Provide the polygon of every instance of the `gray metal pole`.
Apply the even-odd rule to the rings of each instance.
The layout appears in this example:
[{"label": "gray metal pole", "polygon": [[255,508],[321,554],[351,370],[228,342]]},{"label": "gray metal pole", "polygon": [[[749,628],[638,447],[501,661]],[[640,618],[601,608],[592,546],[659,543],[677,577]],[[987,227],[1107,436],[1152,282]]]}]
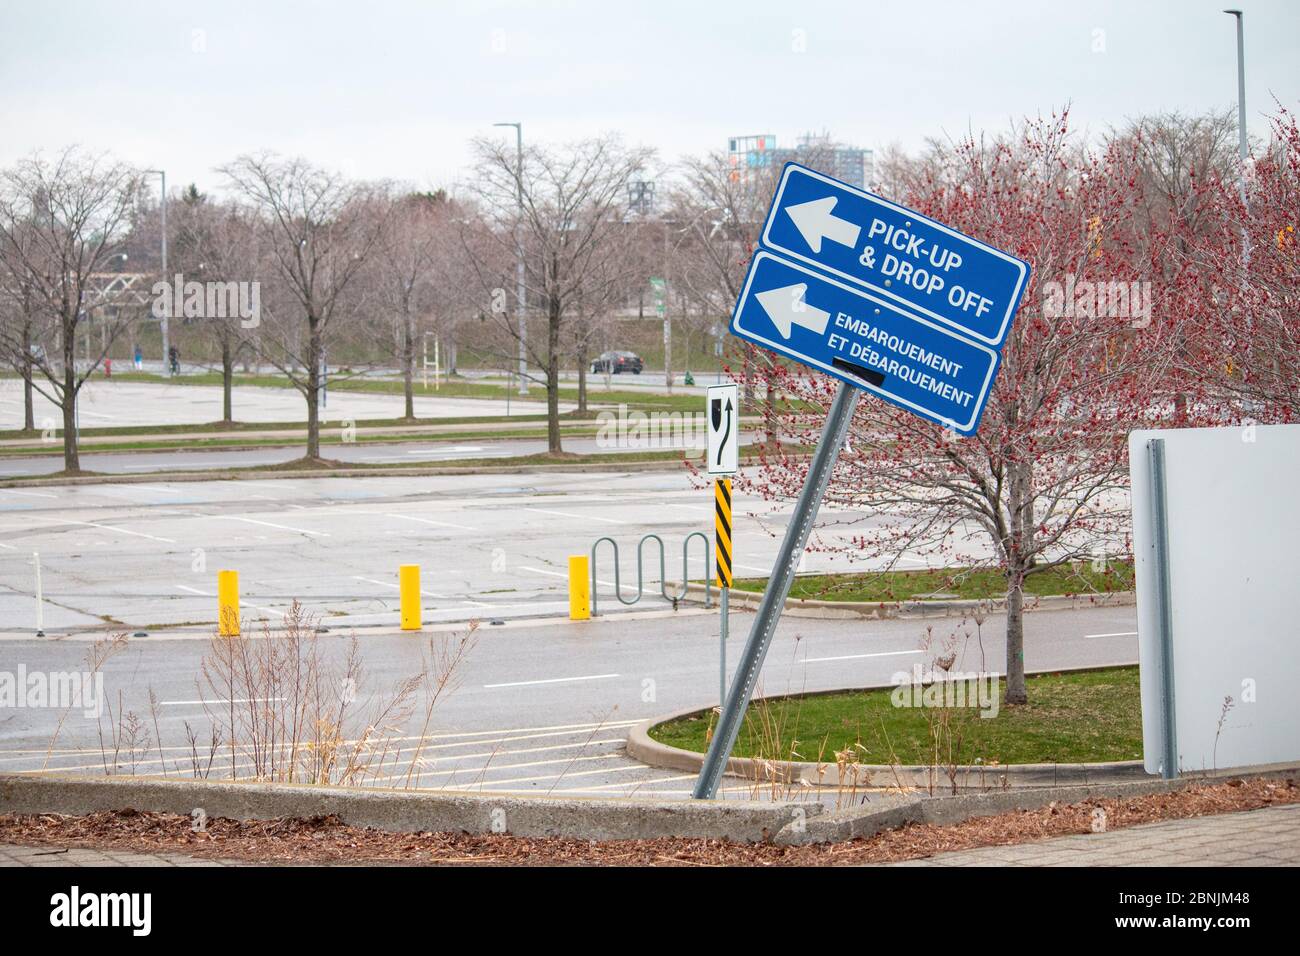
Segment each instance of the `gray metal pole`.
[{"label": "gray metal pole", "polygon": [[[1236,19],[1238,83],[1239,167],[1239,194],[1242,205],[1246,208],[1248,201],[1246,175],[1248,156],[1248,142],[1245,97],[1244,42],[1244,14],[1242,10],[1230,9],[1224,11]],[[1248,265],[1250,252],[1248,234],[1243,224],[1242,233],[1242,247],[1243,263]]]},{"label": "gray metal pole", "polygon": [[1148,442],[1150,473],[1150,490],[1153,527],[1153,558],[1156,575],[1157,624],[1159,632],[1161,667],[1161,714],[1163,731],[1161,771],[1163,779],[1175,779],[1178,775],[1178,757],[1176,729],[1173,665],[1173,634],[1170,578],[1165,456],[1164,439],[1153,439]]},{"label": "gray metal pole", "polygon": [[[528,395],[527,362],[527,323],[525,299],[526,300],[522,241],[520,237],[517,241],[516,286],[516,294],[519,336],[519,373],[520,379],[519,394]],[[517,164],[516,169],[517,191],[517,204],[520,221],[516,228],[521,228],[524,208],[522,190],[522,123],[516,123],[517,145]]]},{"label": "gray metal pole", "polygon": [[492,124],[498,127],[513,127],[516,131],[517,156],[515,173],[516,177],[518,222],[515,227],[516,255],[516,308],[518,327],[519,351],[519,394],[528,395],[527,364],[527,340],[525,274],[522,243],[520,232],[524,210],[522,183],[523,162],[522,141],[522,122],[506,122]]},{"label": "gray metal pole", "polygon": [[840,450],[843,445],[860,392],[857,388],[841,382],[834,399],[775,563],[772,576],[763,594],[747,643],[740,659],[715,732],[693,791],[695,799],[711,799],[715,797],[739,731],[773,635]]},{"label": "gray metal pole", "polygon": [[[170,283],[172,278],[168,275],[168,245],[166,171],[160,170],[161,190],[161,267],[164,280]],[[169,329],[167,312],[165,311],[161,319],[161,333],[164,364],[167,369],[167,374],[171,376],[171,364],[169,360]]]},{"label": "gray metal pole", "polygon": [[[161,278],[171,285],[173,279],[168,273],[168,244],[166,175],[164,170],[147,169],[145,173],[159,175],[161,180],[161,203],[160,207],[161,223]],[[160,319],[160,333],[162,341],[162,357],[165,375],[171,376],[171,365],[169,359],[169,314],[172,302],[176,300],[175,289],[167,307]]]},{"label": "gray metal pole", "polygon": [[1239,156],[1241,164],[1240,191],[1241,198],[1244,204],[1246,197],[1245,174],[1245,166],[1248,156],[1248,146],[1245,97],[1244,44],[1244,13],[1239,10],[1224,11],[1234,16],[1236,21],[1238,80],[1238,114],[1239,136]]},{"label": "gray metal pole", "polygon": [[43,592],[40,557],[38,552],[33,552],[33,558],[35,569],[36,603],[36,636],[44,637],[43,624]]},{"label": "gray metal pole", "polygon": [[724,586],[721,588],[720,605],[720,699],[720,706],[726,701],[726,652],[729,633],[729,587]]},{"label": "gray metal pole", "polygon": [[[515,249],[515,303],[519,311],[519,394],[524,395],[528,394],[528,314],[524,302],[524,242],[521,238]],[[522,223],[524,219],[524,124],[515,122],[515,176],[516,198],[519,202],[519,218]]]}]

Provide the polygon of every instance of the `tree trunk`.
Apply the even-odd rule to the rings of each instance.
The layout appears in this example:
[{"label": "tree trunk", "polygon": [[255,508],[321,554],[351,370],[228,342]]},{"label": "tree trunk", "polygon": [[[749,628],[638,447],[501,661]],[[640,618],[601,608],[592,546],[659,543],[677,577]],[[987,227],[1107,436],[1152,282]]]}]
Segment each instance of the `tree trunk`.
[{"label": "tree trunk", "polygon": [[548,452],[554,455],[562,454],[558,407],[560,331],[561,320],[559,303],[552,298],[548,310],[547,379]]},{"label": "tree trunk", "polygon": [[1027,692],[1024,663],[1023,592],[1023,571],[1012,573],[1008,571],[1006,639],[1007,657],[1006,673],[1007,671],[1005,703],[1011,705],[1027,703]]},{"label": "tree trunk", "polygon": [[65,320],[63,324],[62,348],[63,354],[63,387],[60,393],[64,433],[64,449],[65,471],[72,473],[79,472],[79,458],[78,437],[76,425],[76,404],[79,396],[76,386],[75,340],[76,336],[76,321],[69,322]]},{"label": "tree trunk", "polygon": [[665,312],[663,323],[663,335],[665,380],[668,395],[672,394],[673,379],[671,353],[672,349],[671,318],[668,313],[667,296],[665,292],[665,302],[664,306]]},{"label": "tree trunk", "polygon": [[223,338],[221,345],[222,353],[223,399],[223,423],[233,423],[233,412],[232,397],[234,357],[228,339]]},{"label": "tree trunk", "polygon": [[32,382],[33,369],[31,358],[31,321],[25,321],[22,342],[24,359],[22,372],[24,383],[24,430],[33,432],[35,428],[34,417],[34,390]]},{"label": "tree trunk", "polygon": [[409,306],[404,308],[403,370],[404,392],[404,418],[412,421],[415,417],[413,384],[415,359],[414,346],[415,331],[414,322]]},{"label": "tree trunk", "polygon": [[1027,703],[1027,690],[1025,680],[1023,612],[1023,589],[1025,572],[1031,557],[1030,543],[1034,521],[1029,465],[1012,460],[1008,465],[1008,504],[1010,523],[1007,553],[1007,612],[1006,635],[1007,659],[1007,686],[1005,702],[1010,705]]},{"label": "tree trunk", "polygon": [[308,386],[306,396],[308,410],[306,458],[313,461],[320,459],[319,410],[319,398],[321,351],[321,341],[316,319],[309,319],[310,326],[307,376]]},{"label": "tree trunk", "polygon": [[578,365],[578,414],[586,414],[588,407],[587,392],[588,344],[584,336],[579,342],[577,355]]},{"label": "tree trunk", "polygon": [[29,432],[35,430],[34,415],[34,390],[32,382],[33,369],[28,362],[24,374],[24,429]]}]

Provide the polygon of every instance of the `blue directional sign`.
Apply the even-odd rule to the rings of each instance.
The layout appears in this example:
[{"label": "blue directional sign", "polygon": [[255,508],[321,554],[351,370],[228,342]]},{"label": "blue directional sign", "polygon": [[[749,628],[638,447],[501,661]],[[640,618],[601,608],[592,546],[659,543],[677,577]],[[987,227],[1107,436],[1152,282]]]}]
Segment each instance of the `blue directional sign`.
[{"label": "blue directional sign", "polygon": [[763,248],[874,292],[907,311],[943,323],[978,341],[997,347],[1003,343],[1031,271],[1027,263],[910,210],[791,162],[785,167],[759,241]]},{"label": "blue directional sign", "polygon": [[886,299],[760,250],[753,258],[731,325],[733,334],[797,360],[964,435],[974,434],[999,365],[1000,354],[991,347],[959,336],[940,323],[907,315]]}]

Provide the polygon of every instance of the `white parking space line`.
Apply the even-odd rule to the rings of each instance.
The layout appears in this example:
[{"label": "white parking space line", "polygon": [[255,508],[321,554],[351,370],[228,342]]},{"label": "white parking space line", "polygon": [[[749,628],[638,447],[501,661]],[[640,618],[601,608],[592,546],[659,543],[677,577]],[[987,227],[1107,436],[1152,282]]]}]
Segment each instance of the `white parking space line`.
[{"label": "white parking space line", "polygon": [[[488,764],[481,766],[459,767],[442,770],[417,771],[411,775],[412,779],[417,779],[463,775],[479,778],[488,773],[526,769],[555,765],[569,765],[580,762],[602,761],[616,759],[624,759],[620,753],[607,753],[582,756],[564,757],[552,759],[509,764]],[[396,778],[404,778],[406,774],[397,774]],[[484,781],[484,785],[489,785],[492,781]],[[507,756],[507,754],[498,754],[498,756]]]},{"label": "white parking space line", "polygon": [[[207,598],[215,598],[215,594],[201,590],[182,584],[176,584],[177,589]],[[255,604],[243,600],[242,605],[258,610],[273,614],[282,613],[282,609]]]},{"label": "white parking space line", "polygon": [[542,508],[530,507],[529,510],[537,512],[579,520],[590,520],[621,525],[628,524],[629,522],[617,519],[612,519],[591,515],[583,515],[565,512]]},{"label": "white parking space line", "polygon": [[273,698],[228,699],[222,698],[215,698],[208,700],[161,701],[159,706],[194,706],[208,704],[233,704],[256,703],[271,703],[282,702],[287,699],[283,697],[275,697]]},{"label": "white parking space line", "polygon": [[454,528],[473,532],[478,529],[456,523],[397,513],[387,513],[388,517],[428,524],[434,526],[438,526]]},{"label": "white parking space line", "polygon": [[1084,634],[1084,639],[1110,638],[1138,636],[1138,632],[1114,632],[1112,633]]},{"label": "white parking space line", "polygon": [[912,650],[882,652],[854,655],[850,655],[803,659],[802,663],[829,662],[860,659],[880,658],[884,657],[914,655],[924,653],[923,650]]},{"label": "white parking space line", "polygon": [[156,536],[114,526],[92,522],[77,521],[66,519],[53,525],[43,526],[43,528],[56,527],[60,524],[69,524],[81,526],[93,527],[102,530],[106,530],[143,538],[163,543],[176,544],[173,539]]},{"label": "white parking space line", "polygon": [[[568,575],[564,573],[537,568],[530,566],[518,565],[519,569],[539,574],[567,579]],[[608,581],[597,579],[597,584],[608,587],[614,587],[613,583]]]},{"label": "white parking space line", "polygon": [[309,536],[329,537],[329,533],[298,528],[241,516],[227,515],[201,515],[201,517],[212,519],[236,521],[288,531]]},{"label": "white parking space line", "polygon": [[501,785],[554,780],[551,790],[564,790],[563,782],[567,779],[626,772],[643,772],[649,768],[639,763],[633,765],[604,768],[574,773],[564,773],[486,781],[467,784],[447,786],[447,790],[489,789],[494,790]]},{"label": "white parking space line", "polygon": [[[626,743],[625,736],[595,740],[517,749],[494,749],[476,753],[441,755],[437,756],[437,762],[445,764],[450,762],[485,759],[490,762],[482,766],[458,766],[445,770],[416,771],[411,775],[415,777],[452,774],[469,771],[479,771],[491,768],[504,769],[508,766],[527,766],[523,764],[515,765],[500,765],[491,763],[492,760],[525,755],[586,748],[609,744],[621,745]],[[380,781],[405,778],[406,774],[402,772],[375,778]],[[477,741],[477,745],[481,746],[492,741]],[[421,749],[426,751],[433,749],[427,746]]]},{"label": "white parking space line", "polygon": [[[354,575],[352,579],[396,590],[400,590],[400,585],[395,583],[381,581],[374,579]],[[446,595],[421,589],[421,595],[435,598],[441,600],[452,600],[452,598]]]},{"label": "white parking space line", "polygon": [[[556,725],[526,728],[467,731],[426,735],[423,739],[427,741],[447,741],[442,743],[424,744],[423,751],[468,746],[483,746],[488,742],[505,743],[572,735],[581,733],[613,732],[639,724],[640,720],[622,720],[597,723]],[[48,753],[54,756],[71,757],[100,756],[100,750],[92,747],[68,748],[50,750],[44,747],[30,749],[14,748],[0,749],[0,754],[33,755],[42,757]],[[176,751],[186,755],[191,752],[189,745],[169,745],[151,750]],[[421,740],[417,734],[391,738],[395,744]],[[23,757],[4,757],[3,760],[26,759]],[[478,738],[460,740],[455,743],[455,738]],[[351,744],[357,741],[349,740],[342,743]]]},{"label": "white parking space line", "polygon": [[560,678],[488,684],[482,685],[486,689],[526,686],[586,681],[617,678],[621,676],[619,673],[605,674]]},{"label": "white parking space line", "polygon": [[[600,792],[610,790],[626,790],[645,787],[655,784],[670,782],[679,782],[683,780],[697,780],[697,774],[684,774],[674,776],[662,777],[633,782],[622,782],[595,786],[588,788],[591,792]],[[654,769],[648,767],[645,769]]]}]

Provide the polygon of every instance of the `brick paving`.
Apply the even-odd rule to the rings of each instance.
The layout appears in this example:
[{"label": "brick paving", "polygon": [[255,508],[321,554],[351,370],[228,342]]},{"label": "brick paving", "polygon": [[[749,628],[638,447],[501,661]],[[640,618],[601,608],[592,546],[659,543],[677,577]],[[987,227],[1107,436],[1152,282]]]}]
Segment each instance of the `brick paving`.
[{"label": "brick paving", "polygon": [[1300,866],[1300,804],[1167,821],[1100,833],[1071,835],[1023,844],[956,851],[892,865],[905,866]]},{"label": "brick paving", "polygon": [[169,853],[145,853],[110,850],[75,848],[29,847],[0,843],[0,867],[205,867],[246,865],[236,861],[223,861],[197,858],[183,854]]}]

